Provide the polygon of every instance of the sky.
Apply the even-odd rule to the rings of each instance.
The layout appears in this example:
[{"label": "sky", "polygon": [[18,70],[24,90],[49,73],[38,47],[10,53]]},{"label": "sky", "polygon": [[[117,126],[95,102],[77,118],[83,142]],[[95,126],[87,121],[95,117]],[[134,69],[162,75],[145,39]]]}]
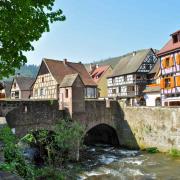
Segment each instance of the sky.
[{"label": "sky", "polygon": [[87,63],[105,59],[112,57],[116,57],[139,49],[152,48],[161,49],[170,38],[170,34],[180,29],[180,15],[179,10],[180,4],[180,0],[56,0],[55,3],[54,9],[62,9],[64,14],[66,17],[66,21],[62,22],[56,22],[50,25],[50,32],[44,33],[39,41],[33,43],[35,50],[32,52],[25,53],[28,59],[28,64],[34,64],[39,65],[43,58],[48,58],[62,60],[66,58],[70,61]]}]

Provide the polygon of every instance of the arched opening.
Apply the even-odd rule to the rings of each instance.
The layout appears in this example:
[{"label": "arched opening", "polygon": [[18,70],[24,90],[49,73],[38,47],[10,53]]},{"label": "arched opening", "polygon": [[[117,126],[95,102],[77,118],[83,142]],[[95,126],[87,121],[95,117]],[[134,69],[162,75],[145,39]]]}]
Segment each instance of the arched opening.
[{"label": "arched opening", "polygon": [[157,97],[155,101],[155,105],[157,106],[161,106],[161,98],[159,97]]},{"label": "arched opening", "polygon": [[84,140],[84,144],[87,145],[103,144],[107,144],[115,146],[119,146],[119,142],[118,137],[114,128],[113,128],[108,125],[104,124],[99,124],[101,125],[98,125],[94,127],[87,132],[85,137]]},{"label": "arched opening", "polygon": [[139,101],[139,105],[142,106],[146,106],[146,101],[144,97],[141,97]]}]

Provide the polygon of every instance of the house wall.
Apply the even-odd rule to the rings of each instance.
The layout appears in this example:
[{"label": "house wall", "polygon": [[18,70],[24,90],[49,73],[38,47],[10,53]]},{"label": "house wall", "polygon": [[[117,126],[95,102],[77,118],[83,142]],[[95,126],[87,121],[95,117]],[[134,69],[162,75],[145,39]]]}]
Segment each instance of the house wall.
[{"label": "house wall", "polygon": [[180,71],[180,65],[177,65],[176,62],[176,55],[179,53],[180,53],[180,52],[176,52],[177,53],[173,53],[167,56],[170,56],[168,57],[173,57],[174,61],[174,66],[167,68],[163,69],[165,68],[162,68],[163,67],[162,62],[162,61],[166,56],[163,56],[161,59],[161,64],[162,75],[166,75],[171,73],[175,73]]},{"label": "house wall", "polygon": [[107,77],[112,73],[112,69],[110,66],[108,69],[102,76],[98,82],[99,96],[100,97],[107,97],[108,95],[107,79]]},{"label": "house wall", "polygon": [[[72,115],[72,87],[67,87],[65,88],[60,88],[59,91],[59,101],[62,102],[63,108],[64,108],[69,111],[69,114]],[[68,97],[66,97],[66,89],[68,92]]]},{"label": "house wall", "polygon": [[[141,77],[137,79],[138,75],[136,74],[132,74],[128,75],[120,76],[112,78],[108,78],[108,97],[132,97],[141,95],[141,94],[144,89],[143,89],[145,85],[146,79],[146,75],[144,74],[138,76]],[[115,94],[114,92],[115,89]]]},{"label": "house wall", "polygon": [[[73,113],[84,112],[85,110],[84,92],[84,85],[79,77],[78,77],[73,84],[73,86],[71,87],[66,87],[60,88],[59,92],[60,92],[59,96],[60,108],[62,109],[66,109],[69,113],[72,118]],[[66,97],[66,94],[68,90],[68,97]]]},{"label": "house wall", "polygon": [[[166,78],[172,78],[174,79],[174,83],[170,81],[170,85],[171,86],[171,84],[175,84],[171,87],[169,87],[167,88],[165,84],[164,86],[161,82],[161,91],[162,97],[161,95],[162,101],[162,106],[171,106],[171,101],[172,103],[172,107],[174,103],[174,106],[180,105],[180,85],[177,80],[177,76],[178,77],[180,78],[180,65],[178,64],[177,63],[177,59],[176,59],[178,54],[180,54],[180,51],[179,51],[166,55],[161,57],[161,81]],[[168,57],[173,59],[171,67],[163,67],[163,61]],[[177,102],[177,103],[174,102],[178,101]]]},{"label": "house wall", "polygon": [[72,105],[72,111],[76,113],[77,112],[84,112],[85,110],[84,92],[84,88],[85,88],[83,83],[82,82],[80,78],[77,78],[74,83],[72,87],[72,100],[73,98]]},{"label": "house wall", "polygon": [[[22,98],[21,91],[16,81],[17,80],[14,80],[12,85],[11,92],[11,99],[16,99],[15,94],[15,92],[19,92],[19,97],[17,98],[21,99]],[[13,85],[16,84],[15,86]],[[14,94],[14,95],[13,96],[13,94]]]},{"label": "house wall", "polygon": [[57,83],[50,73],[45,74],[39,75],[38,75],[33,87],[33,94],[32,99],[57,99],[58,97],[58,85]]},{"label": "house wall", "polygon": [[146,93],[144,96],[144,97],[146,101],[146,106],[156,106],[156,100],[159,96],[160,98],[160,93],[156,92],[152,93],[153,92],[149,93]]}]

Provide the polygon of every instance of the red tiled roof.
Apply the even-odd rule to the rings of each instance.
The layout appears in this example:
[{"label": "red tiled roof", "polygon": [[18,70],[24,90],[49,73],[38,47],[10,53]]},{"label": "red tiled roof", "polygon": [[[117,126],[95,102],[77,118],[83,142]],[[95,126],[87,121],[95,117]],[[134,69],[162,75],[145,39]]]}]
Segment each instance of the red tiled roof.
[{"label": "red tiled roof", "polygon": [[66,75],[74,74],[78,73],[80,76],[85,86],[97,86],[96,84],[90,76],[87,71],[84,65],[80,63],[74,63],[66,61],[61,61],[49,59],[43,59],[43,60],[47,66],[49,70],[58,83],[60,84]]},{"label": "red tiled roof", "polygon": [[[178,43],[173,43],[173,39],[171,38],[166,44],[157,54],[159,56],[163,55],[170,52],[175,50],[180,49],[180,41],[176,42]],[[176,34],[180,33],[180,29],[179,31],[177,31],[170,36],[172,36]]]},{"label": "red tiled roof", "polygon": [[108,65],[104,65],[106,66],[101,66],[97,68],[92,72],[91,76],[96,83],[98,82],[104,72],[106,72],[110,66]]}]

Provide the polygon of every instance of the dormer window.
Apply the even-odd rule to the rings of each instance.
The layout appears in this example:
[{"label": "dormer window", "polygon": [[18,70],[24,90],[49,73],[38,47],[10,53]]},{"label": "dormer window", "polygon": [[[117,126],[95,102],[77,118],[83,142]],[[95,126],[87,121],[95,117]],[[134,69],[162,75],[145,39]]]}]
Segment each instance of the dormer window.
[{"label": "dormer window", "polygon": [[178,41],[178,34],[176,34],[172,36],[173,40],[173,43],[177,43]]}]

